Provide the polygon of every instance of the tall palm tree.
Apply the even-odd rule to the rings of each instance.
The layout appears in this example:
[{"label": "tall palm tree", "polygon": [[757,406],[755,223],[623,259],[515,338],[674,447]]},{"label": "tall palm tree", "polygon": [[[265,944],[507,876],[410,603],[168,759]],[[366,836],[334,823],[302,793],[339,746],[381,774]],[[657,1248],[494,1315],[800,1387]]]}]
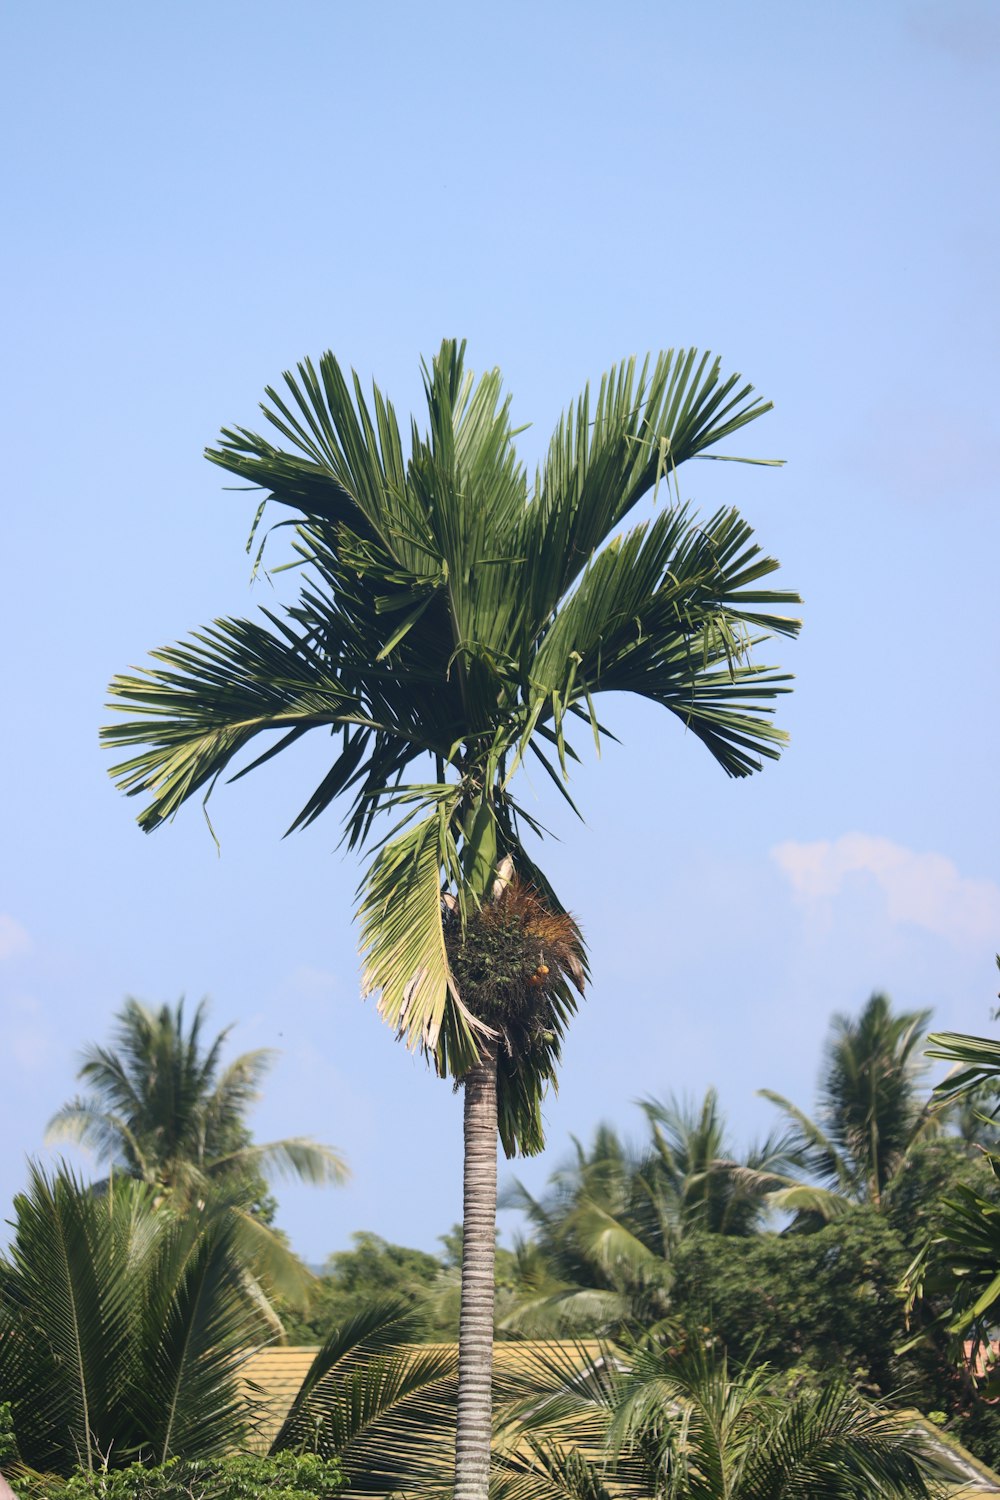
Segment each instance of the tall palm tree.
[{"label": "tall palm tree", "polygon": [[154,1010],[129,997],[119,1011],[112,1047],[88,1045],[77,1077],[88,1086],[88,1093],[65,1104],[48,1123],[48,1140],[71,1139],[94,1148],[101,1158],[157,1189],[197,1197],[211,1189],[234,1198],[242,1206],[260,1193],[262,1172],[275,1169],[314,1183],[342,1182],[347,1171],[340,1156],[331,1148],[302,1137],[259,1144],[251,1141],[245,1115],[259,1096],[259,1086],[275,1055],[266,1048],[244,1053],[222,1067],[222,1054],[231,1026],[209,1041],[202,1036],[207,1002],[200,1001],[189,1024],[185,1023],[184,1002]]},{"label": "tall palm tree", "polygon": [[[456,1496],[484,1497],[487,1486],[497,1129],[507,1153],[541,1148],[540,1094],[553,1077],[582,974],[580,954],[563,931],[555,964],[536,940],[534,966],[510,981],[511,1011],[531,992],[533,1016],[524,1028],[507,1025],[500,985],[482,1014],[474,984],[462,988],[455,975],[456,943],[496,941],[475,931],[514,875],[553,919],[565,915],[556,895],[524,845],[523,833],[542,831],[515,797],[515,773],[532,755],[564,794],[575,728],[599,738],[598,693],[633,691],[668,709],[731,776],[744,777],[779,755],[784,736],[769,717],[788,679],[751,659],[755,646],[772,633],[795,635],[799,624],[783,612],[798,596],[764,586],[777,563],[759,552],[749,525],[731,508],[698,520],[686,505],[665,503],[640,525],[620,529],[638,502],[667,492],[680,464],[707,451],[768,409],[736,375],[721,379],[719,362],[689,351],[616,367],[562,419],[533,485],[519,462],[499,371],[475,381],[464,367],[464,346],[447,340],[424,375],[429,430],[412,423],[408,456],[394,409],[376,386],[371,405],[330,354],[285,376],[285,391],[268,390],[263,414],[285,447],[244,428],[226,429],[208,458],[293,512],[301,592],[283,612],[221,621],[157,655],[148,668],[112,681],[113,706],[125,716],[104,733],[108,744],[128,755],[112,771],[125,792],[149,798],[138,822],[151,831],[197,792],[208,793],[237,756],[262,734],[277,736],[240,775],[316,728],[334,738],[331,764],[291,824],[303,827],[345,794],[348,845],[368,842],[386,812],[400,819],[376,844],[359,895],[365,984],[388,1024],[464,1086],[466,1154],[462,1337]],[[512,954],[530,951],[538,918],[514,906],[509,924]],[[511,1043],[526,1036],[528,1053],[515,1056]]]},{"label": "tall palm tree", "polygon": [[841,1211],[844,1203],[866,1201],[880,1208],[888,1185],[910,1147],[938,1124],[918,1092],[919,1049],[931,1011],[925,1010],[893,1014],[888,996],[875,992],[856,1019],[844,1014],[834,1015],[821,1078],[818,1123],[782,1096],[769,1090],[759,1091],[789,1117],[808,1166],[827,1188],[817,1191],[808,1187],[790,1189],[781,1199],[782,1204],[826,1219]]}]

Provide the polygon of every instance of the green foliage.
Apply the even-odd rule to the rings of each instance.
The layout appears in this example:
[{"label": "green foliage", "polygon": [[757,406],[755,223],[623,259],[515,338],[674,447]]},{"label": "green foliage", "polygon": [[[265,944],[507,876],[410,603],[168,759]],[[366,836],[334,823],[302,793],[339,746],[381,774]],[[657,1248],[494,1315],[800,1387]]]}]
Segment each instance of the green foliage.
[{"label": "green foliage", "polygon": [[[222,620],[110,685],[118,721],[104,731],[105,742],[125,756],[111,771],[125,792],[145,798],[140,825],[154,829],[197,792],[207,793],[261,734],[267,743],[241,775],[315,729],[332,738],[331,761],[291,826],[307,825],[342,797],[349,845],[369,844],[380,813],[400,819],[375,848],[361,887],[359,911],[368,990],[378,993],[381,1014],[408,1045],[431,1052],[441,1073],[461,1078],[478,1059],[476,1019],[451,971],[443,932],[448,909],[464,924],[489,896],[496,873],[508,859],[554,914],[562,908],[522,841],[540,828],[515,797],[516,770],[531,755],[564,792],[575,729],[598,738],[597,694],[633,691],[666,708],[732,776],[745,776],[777,757],[786,737],[770,720],[788,678],[754,660],[756,648],[774,634],[795,635],[799,622],[783,612],[798,596],[766,585],[778,563],[761,553],[747,524],[730,508],[703,520],[665,498],[653,519],[623,530],[626,517],[685,461],[707,452],[768,409],[737,376],[722,377],[719,361],[686,350],[616,367],[562,419],[533,485],[520,464],[499,371],[473,380],[462,345],[447,339],[424,374],[428,427],[411,426],[408,454],[393,407],[376,387],[369,402],[330,353],[268,391],[263,413],[281,444],[243,428],[226,429],[208,458],[294,513],[298,598],[280,613],[264,610],[255,620]],[[538,1148],[540,1092],[554,1075],[561,1032],[576,1003],[571,988],[551,984],[551,1014],[522,1069],[500,1070],[500,1111],[508,1150]]]},{"label": "green foliage", "polygon": [[113,1047],[88,1046],[78,1076],[89,1091],[65,1105],[49,1123],[49,1139],[72,1139],[95,1149],[102,1160],[155,1187],[198,1199],[210,1193],[268,1220],[270,1207],[264,1174],[271,1169],[314,1182],[342,1181],[346,1170],[334,1150],[302,1138],[253,1145],[245,1116],[259,1097],[259,1086],[275,1055],[264,1048],[242,1054],[223,1067],[222,1054],[230,1026],[209,1042],[202,1038],[207,1006],[203,1000],[186,1026],[183,1002],[154,1011],[130,997],[118,1013]]},{"label": "green foliage", "polygon": [[[986,1149],[981,1155],[989,1170],[977,1180],[956,1180],[943,1195],[929,1239],[911,1267],[907,1279],[911,1295],[921,1304],[936,1296],[944,1305],[939,1317],[952,1337],[971,1340],[974,1346],[989,1342],[995,1330],[1000,1298],[1000,1153]],[[948,1077],[934,1089],[934,1098],[940,1107],[989,1104],[991,1114],[982,1118],[980,1134],[995,1142],[995,1099],[1000,1080],[1000,1046],[992,1039],[949,1033],[931,1035],[928,1055],[950,1061],[954,1066]],[[992,1369],[985,1386],[995,1396],[1000,1382]]]},{"label": "green foliage", "polygon": [[420,1314],[406,1304],[387,1300],[374,1302],[338,1330],[320,1348],[271,1447],[273,1452],[309,1450],[342,1461],[353,1493],[383,1497],[407,1488],[426,1493],[430,1486],[442,1484],[449,1471],[453,1454],[458,1356],[454,1344],[418,1347]]},{"label": "green foliage", "polygon": [[86,1189],[66,1172],[53,1178],[32,1167],[29,1191],[15,1199],[14,1241],[0,1264],[0,1389],[9,1401],[20,1458],[37,1470],[67,1474],[78,1465],[91,1472],[141,1459],[160,1461],[177,1454],[192,1458],[218,1455],[238,1442],[253,1411],[240,1394],[238,1373],[244,1350],[267,1331],[259,1299],[248,1279],[233,1215],[209,1208],[177,1215],[166,1202],[156,1206],[152,1189],[125,1178],[100,1195]]},{"label": "green foliage", "polygon": [[[911,1224],[912,1239],[890,1214],[863,1204],[814,1233],[763,1234],[740,1242],[702,1235],[681,1242],[674,1256],[673,1317],[711,1329],[737,1361],[765,1362],[789,1380],[793,1389],[821,1390],[830,1379],[845,1381],[875,1399],[946,1411],[954,1434],[992,1465],[1000,1459],[1000,1413],[986,1405],[955,1359],[952,1343],[939,1320],[940,1304],[929,1298],[908,1311],[903,1286],[927,1219]],[[958,1152],[951,1159],[965,1165]]]},{"label": "green foliage", "polygon": [[739,1243],[705,1235],[693,1236],[678,1245],[674,1257],[674,1315],[712,1328],[738,1362],[756,1358],[778,1370],[802,1369],[856,1381],[871,1394],[884,1396],[912,1380],[912,1370],[896,1361],[893,1348],[906,1338],[904,1305],[897,1289],[911,1255],[900,1234],[870,1208],[859,1208],[813,1234],[763,1234]]},{"label": "green foliage", "polygon": [[285,1452],[271,1456],[233,1454],[214,1460],[193,1461],[173,1459],[156,1466],[133,1464],[118,1470],[77,1471],[61,1480],[53,1476],[24,1475],[14,1477],[13,1487],[22,1500],[255,1500],[266,1496],[270,1500],[331,1500],[343,1490],[345,1482],[340,1463],[314,1454]]},{"label": "green foliage", "polygon": [[0,1473],[4,1472],[19,1460],[10,1402],[3,1400],[0,1404]]},{"label": "green foliage", "polygon": [[526,1334],[612,1333],[657,1322],[670,1308],[673,1248],[686,1236],[696,1232],[744,1237],[757,1230],[766,1217],[771,1198],[787,1186],[798,1160],[787,1139],[771,1138],[740,1156],[731,1147],[715,1091],[709,1089],[699,1107],[685,1102],[647,1100],[642,1105],[649,1133],[648,1143],[637,1151],[627,1150],[613,1130],[599,1126],[589,1152],[576,1142],[576,1159],[552,1175],[546,1195],[536,1200],[517,1183],[506,1197],[507,1205],[524,1210],[534,1235],[532,1243],[520,1248],[521,1294],[505,1317],[505,1325]]},{"label": "green foliage", "polygon": [[[414,1309],[429,1306],[445,1270],[442,1260],[425,1252],[389,1243],[372,1232],[363,1231],[352,1234],[352,1249],[331,1254],[323,1273],[311,1288],[307,1313],[279,1305],[289,1343],[319,1344],[372,1303],[389,1297]],[[430,1311],[425,1337],[453,1338],[457,1332],[457,1319],[437,1320]]]},{"label": "green foliage", "polygon": [[828,1377],[822,1389],[792,1395],[776,1389],[767,1367],[737,1370],[717,1342],[696,1333],[644,1339],[630,1347],[608,1347],[601,1362],[580,1367],[553,1355],[536,1390],[510,1423],[521,1443],[511,1443],[501,1469],[501,1492],[521,1500],[604,1500],[610,1492],[627,1500],[736,1500],[857,1500],[860,1496],[923,1500],[932,1493],[930,1468],[919,1441],[843,1382]]},{"label": "green foliage", "polygon": [[[411,1308],[418,1317],[411,1334],[415,1341],[454,1342],[458,1335],[462,1242],[462,1227],[458,1225],[441,1237],[444,1253],[439,1257],[420,1250],[391,1244],[369,1230],[352,1234],[353,1248],[330,1255],[324,1272],[314,1281],[305,1312],[278,1301],[278,1307],[289,1344],[319,1344],[373,1304],[388,1299]],[[502,1318],[524,1290],[518,1254],[498,1245],[495,1266],[498,1320]]]}]

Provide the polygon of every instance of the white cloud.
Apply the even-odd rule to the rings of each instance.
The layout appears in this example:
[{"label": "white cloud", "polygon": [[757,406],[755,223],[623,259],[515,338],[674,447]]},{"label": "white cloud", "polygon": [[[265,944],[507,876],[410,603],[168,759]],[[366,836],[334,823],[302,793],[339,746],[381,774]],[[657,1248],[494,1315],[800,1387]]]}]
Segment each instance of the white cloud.
[{"label": "white cloud", "polygon": [[27,951],[30,947],[30,941],[28,933],[14,918],[7,914],[0,913],[0,961],[14,957]]},{"label": "white cloud", "polygon": [[885,898],[888,921],[898,924],[909,923],[956,942],[989,940],[1000,942],[1000,886],[989,880],[963,877],[950,859],[938,853],[919,853],[899,845],[886,838],[854,832],[833,840],[808,843],[784,842],[771,850],[771,855],[788,878],[797,899],[806,906],[828,906],[849,883],[860,878],[873,878]]}]

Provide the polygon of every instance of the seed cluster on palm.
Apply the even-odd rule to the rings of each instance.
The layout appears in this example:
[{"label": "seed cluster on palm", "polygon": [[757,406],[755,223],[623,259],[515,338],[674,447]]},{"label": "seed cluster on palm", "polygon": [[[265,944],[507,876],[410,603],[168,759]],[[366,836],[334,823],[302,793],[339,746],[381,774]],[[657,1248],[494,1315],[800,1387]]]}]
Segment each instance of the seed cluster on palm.
[{"label": "seed cluster on palm", "polygon": [[[445,939],[451,973],[473,1016],[497,1044],[498,1128],[506,1155],[531,1154],[543,1148],[540,1112],[532,1121],[529,1098],[540,1098],[540,1083],[555,1082],[561,1040],[574,1006],[573,991],[582,996],[586,973],[586,958],[580,930],[570,914],[550,908],[538,893],[516,877],[504,884],[496,899],[483,902],[462,922],[457,909],[446,912]],[[517,1099],[522,1105],[515,1115],[508,1106]]]}]

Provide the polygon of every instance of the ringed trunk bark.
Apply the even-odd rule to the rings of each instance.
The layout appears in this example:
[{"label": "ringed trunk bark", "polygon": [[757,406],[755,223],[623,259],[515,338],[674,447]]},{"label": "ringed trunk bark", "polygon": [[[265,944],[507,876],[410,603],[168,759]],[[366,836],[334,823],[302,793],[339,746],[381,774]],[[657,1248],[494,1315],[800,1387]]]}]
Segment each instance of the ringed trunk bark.
[{"label": "ringed trunk bark", "polygon": [[484,1046],[479,1062],[464,1078],[464,1183],[463,1240],[454,1500],[488,1500],[492,1418],[492,1376],[495,1240],[497,1188],[497,1138],[496,1043],[491,1038]]}]

